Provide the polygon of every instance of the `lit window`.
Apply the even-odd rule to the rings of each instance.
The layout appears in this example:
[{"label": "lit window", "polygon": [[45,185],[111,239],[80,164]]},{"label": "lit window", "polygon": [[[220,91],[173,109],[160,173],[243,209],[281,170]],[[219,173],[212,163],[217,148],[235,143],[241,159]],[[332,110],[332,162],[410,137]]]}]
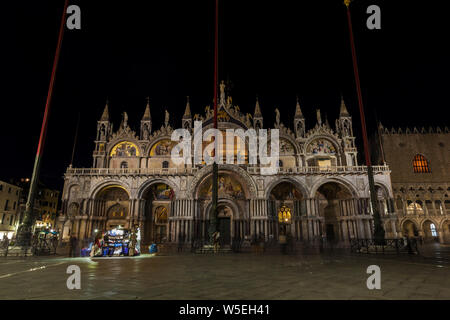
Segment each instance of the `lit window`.
[{"label": "lit window", "polygon": [[423,209],[420,203],[416,202],[411,202],[407,207],[407,214],[423,214]]},{"label": "lit window", "polygon": [[414,157],[413,162],[413,168],[415,173],[431,173],[431,168],[430,170],[429,165],[427,159],[422,155],[418,154]]},{"label": "lit window", "polygon": [[331,160],[329,159],[319,159],[317,162],[317,163],[321,170],[322,169],[329,169],[327,168],[331,167]]},{"label": "lit window", "polygon": [[435,225],[432,223],[431,222],[430,227],[432,236],[435,237],[437,236],[437,233]]}]

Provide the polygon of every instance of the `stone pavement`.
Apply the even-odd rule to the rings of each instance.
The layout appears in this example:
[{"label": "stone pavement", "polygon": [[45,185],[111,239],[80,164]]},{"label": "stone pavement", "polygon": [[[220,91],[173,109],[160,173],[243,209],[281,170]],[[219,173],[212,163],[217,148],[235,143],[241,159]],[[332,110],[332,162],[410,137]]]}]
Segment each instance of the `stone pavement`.
[{"label": "stone pavement", "polygon": [[[252,253],[209,255],[187,254],[171,255],[128,257],[96,258],[30,257],[24,258],[0,257],[0,299],[231,299],[235,300],[244,299],[450,299],[450,264],[442,263],[417,257],[409,257],[339,254],[315,255],[289,255],[271,254],[257,255]],[[69,276],[66,272],[67,267],[73,263],[81,268],[81,290],[67,290],[66,281]],[[381,267],[381,290],[367,290],[366,281],[369,276],[366,272],[368,266],[376,264]]]}]

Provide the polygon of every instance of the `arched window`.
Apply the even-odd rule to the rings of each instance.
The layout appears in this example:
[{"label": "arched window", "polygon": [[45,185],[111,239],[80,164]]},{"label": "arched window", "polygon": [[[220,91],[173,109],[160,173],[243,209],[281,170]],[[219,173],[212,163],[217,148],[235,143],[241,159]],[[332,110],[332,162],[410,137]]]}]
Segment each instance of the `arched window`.
[{"label": "arched window", "polygon": [[427,159],[422,155],[418,154],[414,157],[413,162],[413,168],[415,173],[431,173],[431,169],[430,168]]},{"label": "arched window", "polygon": [[431,233],[433,237],[437,237],[437,233],[435,225],[432,223],[430,225]]},{"label": "arched window", "polygon": [[435,200],[435,206],[436,210],[438,210],[441,215],[444,215],[444,212],[442,202],[439,200]]},{"label": "arched window", "polygon": [[128,163],[126,161],[122,161],[124,162],[121,162],[120,167],[122,169],[127,169],[128,167]]},{"label": "arched window", "polygon": [[163,161],[162,164],[162,168],[167,169],[165,168],[169,168],[169,162],[167,161]]},{"label": "arched window", "polygon": [[283,167],[283,162],[284,161],[280,160],[278,161],[278,165],[280,168]]}]

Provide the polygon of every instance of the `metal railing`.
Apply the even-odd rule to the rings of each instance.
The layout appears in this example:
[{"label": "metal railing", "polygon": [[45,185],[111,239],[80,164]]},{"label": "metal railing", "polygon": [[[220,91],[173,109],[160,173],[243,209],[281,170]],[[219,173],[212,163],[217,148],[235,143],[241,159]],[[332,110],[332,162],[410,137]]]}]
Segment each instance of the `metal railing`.
[{"label": "metal railing", "polygon": [[[325,167],[313,166],[309,166],[307,167],[282,167],[278,168],[278,173],[281,174],[362,174],[367,173],[367,166],[329,166]],[[377,174],[386,172],[390,172],[389,167],[386,165],[382,166],[372,166],[374,174]],[[260,167],[248,167],[247,170],[249,173],[258,174],[260,173]]]},{"label": "metal railing", "polygon": [[[155,176],[168,175],[191,175],[196,173],[202,167],[195,167],[191,168],[122,168],[118,169],[112,168],[68,168],[66,171],[66,175],[86,175],[90,176],[109,175],[151,175]],[[327,167],[311,166],[309,167],[282,167],[278,168],[278,174],[363,174],[367,172],[367,166],[335,166]],[[382,173],[390,171],[388,165],[383,166],[373,166],[373,172],[376,174]],[[251,174],[260,174],[262,168],[258,167],[248,166],[246,171]]]},{"label": "metal railing", "polygon": [[380,254],[391,253],[402,254],[400,253],[419,254],[417,239],[413,238],[406,239],[386,239],[380,243],[373,239],[350,239],[350,246],[351,252],[358,253],[371,253]]}]

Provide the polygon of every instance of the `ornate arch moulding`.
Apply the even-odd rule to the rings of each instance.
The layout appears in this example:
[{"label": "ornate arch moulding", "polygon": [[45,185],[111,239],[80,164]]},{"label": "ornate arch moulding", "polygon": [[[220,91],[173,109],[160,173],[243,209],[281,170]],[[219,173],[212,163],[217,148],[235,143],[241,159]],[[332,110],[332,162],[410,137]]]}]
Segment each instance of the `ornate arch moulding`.
[{"label": "ornate arch moulding", "polygon": [[335,183],[343,185],[350,193],[353,197],[360,198],[361,194],[358,190],[356,186],[354,186],[351,182],[344,178],[330,177],[326,177],[328,178],[321,178],[316,181],[312,186],[310,190],[309,198],[314,198],[317,191],[321,186],[327,183]]},{"label": "ornate arch moulding", "polygon": [[129,199],[133,199],[132,189],[131,186],[123,181],[119,180],[103,180],[91,187],[90,195],[89,199],[95,199],[101,191],[108,187],[119,187],[126,191],[129,197]]},{"label": "ornate arch moulding", "polygon": [[265,193],[264,195],[265,199],[269,199],[270,195],[270,194],[275,187],[281,183],[286,182],[293,184],[295,187],[299,189],[305,199],[309,198],[310,190],[298,179],[293,178],[289,177],[277,178],[279,177],[275,176],[275,180],[274,178],[265,189]]},{"label": "ornate arch moulding", "polygon": [[[250,194],[250,198],[257,198],[257,187],[255,182],[252,178],[248,173],[248,172],[236,165],[223,164],[219,166],[219,174],[222,172],[231,172],[237,175],[246,185]],[[192,180],[189,184],[186,190],[186,194],[189,199],[195,199],[195,196],[202,181],[205,177],[212,173],[212,164],[204,167],[197,172]]]}]

